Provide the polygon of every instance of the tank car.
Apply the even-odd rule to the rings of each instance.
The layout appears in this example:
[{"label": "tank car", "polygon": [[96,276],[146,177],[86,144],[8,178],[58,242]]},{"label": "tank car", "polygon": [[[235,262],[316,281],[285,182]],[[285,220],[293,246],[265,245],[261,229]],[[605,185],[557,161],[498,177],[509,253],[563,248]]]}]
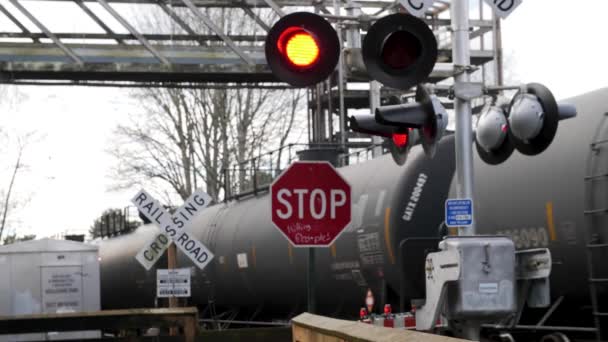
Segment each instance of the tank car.
[{"label": "tank car", "polygon": [[[607,266],[599,261],[608,256],[608,248],[601,248],[608,240],[606,190],[608,155],[605,150],[608,145],[608,89],[603,89],[567,100],[578,107],[578,117],[561,123],[555,140],[548,149],[538,156],[530,157],[515,153],[505,163],[496,166],[486,165],[476,156],[474,169],[476,226],[479,234],[511,236],[518,249],[549,247],[552,254],[551,295],[559,304],[545,323],[555,325],[593,326],[588,270],[593,268],[595,278],[608,278]],[[419,146],[411,150],[405,165],[397,166],[388,155],[338,170],[352,186],[353,216],[351,223],[332,247],[316,251],[317,305],[320,314],[342,317],[354,317],[363,305],[367,289],[372,289],[378,305],[388,303],[409,309],[410,299],[424,298],[423,257],[446,232],[442,227],[445,199],[456,197],[455,182],[454,137],[448,136],[440,141],[435,158],[427,158]],[[189,230],[215,253],[215,259],[204,271],[193,268],[192,293],[189,303],[205,310],[233,310],[246,319],[268,319],[287,318],[306,310],[306,249],[293,248],[271,222],[269,194],[260,195],[215,205],[203,211]],[[102,292],[101,296],[103,309],[155,306],[155,270],[145,271],[133,257],[158,230],[153,226],[144,226],[132,234],[102,241],[100,245]],[[524,318],[533,321],[545,315],[546,311],[529,311]],[[192,266],[182,254],[179,259],[180,266]],[[166,265],[162,259],[157,265]]]}]

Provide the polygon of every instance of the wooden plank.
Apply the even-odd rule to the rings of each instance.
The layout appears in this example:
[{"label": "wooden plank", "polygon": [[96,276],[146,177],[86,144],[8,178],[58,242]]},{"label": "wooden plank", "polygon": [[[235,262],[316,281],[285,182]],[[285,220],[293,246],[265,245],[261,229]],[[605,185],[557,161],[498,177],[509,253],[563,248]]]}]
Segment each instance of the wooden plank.
[{"label": "wooden plank", "polygon": [[458,342],[466,340],[402,329],[388,328],[380,327],[354,321],[349,321],[336,319],[305,313],[295,317],[292,321],[292,327],[293,341],[306,342],[335,342],[339,341],[362,342],[380,342],[384,341],[397,342]]},{"label": "wooden plank", "polygon": [[198,310],[194,308],[163,308],[161,309],[143,309],[113,310],[77,313],[45,314],[6,316],[0,316],[0,330],[4,334],[13,334],[58,331],[69,331],[115,329],[117,330],[138,329],[152,327],[168,327],[181,326],[184,330],[184,336],[187,341],[193,341],[198,333]]}]

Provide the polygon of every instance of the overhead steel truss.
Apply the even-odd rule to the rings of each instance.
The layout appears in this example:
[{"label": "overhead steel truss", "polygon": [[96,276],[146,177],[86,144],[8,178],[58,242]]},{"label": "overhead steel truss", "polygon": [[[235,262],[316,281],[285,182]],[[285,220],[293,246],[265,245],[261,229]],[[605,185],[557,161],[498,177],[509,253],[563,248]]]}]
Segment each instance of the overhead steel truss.
[{"label": "overhead steel truss", "polygon": [[[301,10],[315,11],[324,15],[331,21],[342,22],[355,19],[364,23],[401,8],[396,1],[357,1],[364,15],[354,18],[335,12],[337,0],[7,0],[0,3],[0,14],[17,29],[9,30],[0,27],[0,82],[18,84],[75,84],[139,86],[158,85],[179,86],[226,83],[270,84],[280,86],[266,64],[264,53],[265,34],[274,21],[286,13]],[[78,8],[80,15],[85,16],[97,26],[97,32],[86,31],[61,32],[50,30],[50,20],[70,20],[74,18],[61,18],[60,13],[44,22],[31,11],[37,4],[62,4],[69,3]],[[177,32],[143,32],[136,27],[137,17],[121,14],[118,7],[130,5],[137,12],[138,5],[144,11],[152,7],[166,15]],[[210,10],[237,9],[257,26],[255,32],[236,34],[230,33],[208,14]],[[449,31],[450,20],[440,16],[449,8],[450,0],[438,0],[427,12],[426,21],[437,30]],[[482,19],[471,21],[473,39],[493,30],[494,21]],[[472,52],[473,63],[479,65],[494,58],[494,51],[478,49]],[[452,60],[449,43],[440,46],[440,62],[448,63]],[[442,79],[450,76],[450,70],[438,68],[431,77]],[[116,22],[110,23],[107,18],[111,18]]]}]

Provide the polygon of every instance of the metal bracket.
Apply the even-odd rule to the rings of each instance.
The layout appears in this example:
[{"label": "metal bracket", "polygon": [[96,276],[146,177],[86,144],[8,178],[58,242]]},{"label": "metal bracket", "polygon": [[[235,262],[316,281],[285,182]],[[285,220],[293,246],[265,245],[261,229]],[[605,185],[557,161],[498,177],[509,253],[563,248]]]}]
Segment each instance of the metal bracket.
[{"label": "metal bracket", "polygon": [[466,72],[467,73],[472,73],[478,70],[479,68],[475,66],[469,65],[460,65],[454,64],[454,76],[457,76]]},{"label": "metal bracket", "polygon": [[475,82],[459,82],[454,85],[453,88],[454,95],[458,98],[462,100],[469,101],[475,98],[481,97],[484,93],[484,84],[480,82],[479,83]]},{"label": "metal bracket", "polygon": [[447,283],[458,280],[460,275],[459,253],[455,250],[446,250],[441,252],[431,253],[427,256],[425,268],[426,272],[426,302],[424,306],[416,311],[416,330],[430,330],[434,328],[446,296],[446,289]]},{"label": "metal bracket", "polygon": [[526,300],[529,307],[538,308],[546,307],[550,305],[550,290],[549,277],[551,273],[552,263],[551,253],[546,247],[539,249],[533,249],[516,251],[517,269],[517,278],[519,283],[525,282],[529,282],[529,288],[527,293],[519,292],[523,295],[526,295]]}]

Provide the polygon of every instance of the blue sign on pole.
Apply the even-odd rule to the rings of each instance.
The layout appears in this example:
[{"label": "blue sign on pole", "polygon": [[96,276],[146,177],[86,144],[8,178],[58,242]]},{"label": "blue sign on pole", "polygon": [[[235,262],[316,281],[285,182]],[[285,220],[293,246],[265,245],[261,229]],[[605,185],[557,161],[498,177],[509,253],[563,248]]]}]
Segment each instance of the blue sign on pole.
[{"label": "blue sign on pole", "polygon": [[448,199],[445,203],[445,222],[447,227],[464,227],[471,226],[473,222],[473,204],[471,199]]}]

